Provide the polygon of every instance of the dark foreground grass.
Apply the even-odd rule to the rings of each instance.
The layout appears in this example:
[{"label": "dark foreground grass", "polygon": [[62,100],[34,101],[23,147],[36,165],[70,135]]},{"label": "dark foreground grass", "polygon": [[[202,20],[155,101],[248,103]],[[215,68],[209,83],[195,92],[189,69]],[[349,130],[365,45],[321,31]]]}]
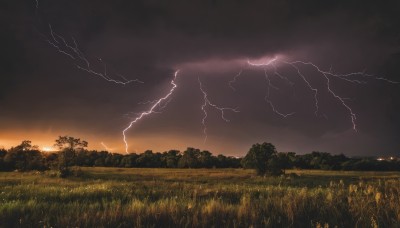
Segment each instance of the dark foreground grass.
[{"label": "dark foreground grass", "polygon": [[81,178],[62,179],[53,177],[48,173],[33,172],[29,173],[0,173],[0,227],[7,227],[336,227],[400,227],[400,173],[308,171],[289,171],[297,174],[284,177],[257,178],[251,170],[225,169],[194,170],[190,169],[133,169],[111,168],[83,168],[84,174]]}]

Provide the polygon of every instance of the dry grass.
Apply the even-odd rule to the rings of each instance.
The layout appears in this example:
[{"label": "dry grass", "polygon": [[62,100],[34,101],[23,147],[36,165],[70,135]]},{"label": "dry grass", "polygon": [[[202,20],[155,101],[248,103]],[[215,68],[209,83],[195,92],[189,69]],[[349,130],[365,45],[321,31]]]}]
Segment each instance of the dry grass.
[{"label": "dry grass", "polygon": [[256,177],[252,171],[236,169],[199,170],[181,169],[131,169],[109,168],[84,168],[85,175],[80,178],[60,179],[51,177],[45,173],[0,173],[0,227],[7,227],[166,227],[325,227],[400,227],[400,173],[342,172],[316,171],[288,171],[297,173],[300,177],[284,178],[268,178]]}]

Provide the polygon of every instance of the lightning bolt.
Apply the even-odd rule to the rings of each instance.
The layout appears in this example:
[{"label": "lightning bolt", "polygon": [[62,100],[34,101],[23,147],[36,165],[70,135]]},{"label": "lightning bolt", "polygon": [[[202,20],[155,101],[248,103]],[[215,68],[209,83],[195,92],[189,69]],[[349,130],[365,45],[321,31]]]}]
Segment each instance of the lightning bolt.
[{"label": "lightning bolt", "polygon": [[[150,100],[146,101],[140,102],[137,104],[144,105],[149,104],[153,104],[158,102],[158,100]],[[166,108],[169,103],[172,99],[168,99],[164,104],[159,104],[159,109],[162,110]]]},{"label": "lightning bolt", "polygon": [[270,80],[269,75],[267,73],[267,69],[264,69],[264,72],[266,80],[268,85],[267,90],[267,94],[269,98],[270,88],[276,89],[274,90],[279,90],[279,88],[273,85]]},{"label": "lightning bolt", "polygon": [[98,76],[109,82],[117,84],[125,85],[133,82],[140,83],[144,83],[137,79],[130,80],[126,79],[122,74],[114,73],[123,80],[118,80],[109,75],[107,71],[107,66],[100,57],[96,59],[102,64],[103,64],[104,70],[102,73],[93,69],[89,60],[85,57],[84,53],[80,50],[76,41],[73,37],[71,37],[73,44],[69,44],[64,37],[54,32],[52,27],[49,23],[50,37],[44,35],[46,42],[54,48],[60,53],[68,57],[73,60],[75,65],[78,69],[86,72],[93,75]]},{"label": "lightning bolt", "polygon": [[59,52],[65,55],[74,60],[75,60],[75,57],[69,53],[63,50],[62,49],[59,44],[59,42],[56,38],[51,25],[49,23],[50,34],[52,38],[52,40],[48,39],[46,39],[47,43],[48,43],[53,47]]},{"label": "lightning bolt", "polygon": [[360,84],[364,84],[367,82],[354,79],[349,79],[349,77],[356,76],[360,76],[370,78],[377,80],[382,80],[389,83],[394,84],[399,84],[399,82],[394,81],[381,77],[376,77],[372,75],[368,74],[366,74],[363,72],[354,72],[346,74],[336,74],[331,71],[333,70],[327,71],[321,70],[317,65],[311,62],[295,61],[290,64],[300,64],[310,66],[313,68],[325,78],[326,82],[327,89],[330,94],[341,103],[343,107],[345,107],[348,111],[349,112],[354,132],[355,131],[357,131],[356,119],[356,115],[353,111],[352,109],[345,101],[346,98],[340,96],[335,92],[332,90],[331,86],[330,77],[332,77],[344,80],[348,82]]},{"label": "lightning bolt", "polygon": [[279,73],[277,68],[275,64],[272,63],[271,66],[273,67],[274,71],[274,75],[278,76],[279,78],[287,83],[292,87],[293,87],[295,83],[293,82],[287,77]]},{"label": "lightning bolt", "polygon": [[198,77],[199,87],[203,95],[203,98],[204,102],[201,106],[201,110],[203,111],[204,115],[202,119],[203,130],[204,138],[204,143],[205,143],[208,137],[207,131],[206,120],[208,116],[207,109],[206,111],[207,106],[211,107],[217,110],[221,113],[221,117],[224,121],[228,122],[231,120],[228,120],[225,116],[225,111],[240,112],[236,109],[238,108],[221,107],[214,104],[208,99],[208,95],[206,91],[203,88],[202,82],[201,81]]},{"label": "lightning bolt", "polygon": [[[341,96],[333,89],[331,79],[335,78],[346,82],[360,85],[368,83],[370,79],[383,81],[387,83],[396,84],[400,83],[383,77],[378,77],[364,72],[354,72],[346,74],[342,74],[334,73],[331,66],[329,71],[324,71],[317,65],[311,62],[299,61],[284,61],[278,55],[265,61],[257,62],[248,60],[242,62],[248,67],[260,68],[264,69],[265,80],[267,81],[266,94],[264,98],[274,113],[284,118],[295,114],[295,112],[285,114],[279,111],[271,100],[271,89],[278,91],[281,90],[271,82],[272,76],[276,76],[284,81],[294,89],[294,82],[284,75],[279,72],[278,64],[287,66],[294,69],[296,74],[313,95],[313,99],[315,108],[314,112],[317,117],[319,113],[324,119],[329,119],[325,114],[319,112],[319,92],[324,89],[343,107],[348,111],[352,125],[353,130],[357,131],[356,119],[356,114],[347,102],[347,98]],[[55,33],[50,23],[48,35],[43,35],[47,43],[58,52],[72,61],[76,68],[87,73],[101,78],[109,82],[121,85],[126,85],[133,82],[140,83],[144,83],[137,79],[129,80],[114,70],[110,71],[109,66],[100,58],[96,56],[96,60],[85,56],[84,52],[79,49],[78,42],[72,36],[69,43],[62,35]],[[138,104],[148,104],[152,106],[146,111],[137,114],[136,118],[132,119],[128,126],[122,131],[126,154],[128,152],[128,144],[126,136],[127,131],[135,124],[146,116],[154,113],[158,113],[162,110],[167,107],[172,98],[171,97],[177,86],[175,82],[180,70],[174,72],[174,77],[170,82],[172,86],[170,90],[165,96],[153,101],[142,102]],[[216,105],[210,101],[207,93],[203,88],[200,78],[198,78],[199,86],[202,93],[204,101],[200,107],[204,115],[201,122],[202,122],[205,143],[207,139],[207,127],[206,123],[208,116],[207,108],[212,108],[220,112],[222,120],[229,122],[225,115],[225,111],[240,112],[235,108],[221,107]],[[302,71],[303,67],[310,67],[321,76],[325,82],[324,86],[316,88],[310,79],[310,75],[305,75]],[[234,85],[243,72],[243,68],[228,82],[228,86],[234,91],[236,91]],[[36,15],[39,8],[39,0],[35,0]],[[110,150],[102,141],[101,144],[105,149]],[[102,69],[98,70],[100,64]]]},{"label": "lightning bolt", "polygon": [[248,65],[258,67],[265,67],[269,66],[274,63],[274,62],[278,60],[278,57],[275,57],[271,59],[264,63],[255,63],[251,61],[248,58],[247,61]]},{"label": "lightning bolt", "polygon": [[265,100],[270,106],[273,112],[279,115],[284,118],[285,118],[294,114],[296,113],[294,112],[285,114],[277,110],[274,105],[270,98],[270,88],[275,88],[273,89],[279,90],[279,88],[278,88],[271,83],[269,76],[267,73],[267,69],[265,68],[264,67],[264,71],[267,83],[267,90],[265,98]]},{"label": "lightning bolt", "polygon": [[155,112],[154,110],[159,106],[163,107],[161,105],[161,104],[163,101],[167,101],[168,102],[169,98],[173,93],[177,87],[177,85],[175,82],[176,79],[180,70],[176,70],[174,74],[174,78],[172,79],[170,83],[172,86],[172,87],[168,93],[163,97],[162,97],[155,102],[150,108],[150,109],[139,114],[135,119],[131,121],[127,127],[122,131],[123,136],[123,140],[125,144],[125,152],[128,153],[129,146],[126,138],[126,132],[136,123],[146,116],[151,114]]},{"label": "lightning bolt", "polygon": [[270,77],[267,72],[267,67],[268,69],[271,65],[274,70],[274,75],[276,75],[281,79],[285,81],[290,85],[293,87],[294,83],[290,81],[287,77],[282,75],[278,72],[277,68],[274,63],[278,61],[278,57],[275,57],[265,62],[259,63],[252,62],[248,58],[247,63],[250,66],[259,68],[260,67],[264,69],[264,73],[267,84],[266,94],[264,98],[271,108],[273,112],[282,117],[285,118],[294,114],[296,113],[294,112],[288,113],[286,114],[279,111],[278,111],[273,103],[270,98],[270,89],[272,88],[276,90],[279,90],[279,88],[275,86],[271,83]]},{"label": "lightning bolt", "polygon": [[99,143],[107,150],[105,151],[109,151],[110,152],[111,151],[103,142]]},{"label": "lightning bolt", "polygon": [[301,63],[300,64],[312,66],[315,69],[322,75],[323,75],[326,80],[326,83],[327,89],[331,95],[335,98],[349,111],[353,128],[354,131],[357,131],[357,127],[355,122],[356,120],[356,115],[353,111],[351,107],[343,100],[346,99],[338,95],[331,89],[331,85],[330,80],[328,76],[332,76],[338,78],[343,79],[350,82],[357,83],[361,83],[360,81],[356,80],[350,80],[345,78],[347,77],[358,74],[360,73],[352,73],[345,75],[339,75],[333,74],[331,70],[329,72],[323,71],[316,65],[310,62],[308,62],[296,61],[291,64]]},{"label": "lightning bolt", "polygon": [[234,91],[236,91],[235,87],[233,87],[233,84],[236,83],[238,77],[240,77],[243,71],[243,69],[241,69],[238,74],[235,75],[232,80],[228,82],[229,87]]},{"label": "lightning bolt", "polygon": [[284,63],[288,64],[294,68],[297,72],[297,73],[300,77],[305,83],[309,89],[313,92],[314,96],[314,98],[315,112],[314,112],[316,116],[318,115],[319,107],[318,93],[318,89],[314,88],[304,75],[302,74],[300,70],[294,63],[288,62],[284,62]]},{"label": "lightning bolt", "polygon": [[[319,90],[313,86],[304,74],[303,74],[298,65],[302,65],[311,67],[317,72],[325,79],[326,83],[326,88],[329,94],[339,102],[344,108],[348,110],[350,117],[352,125],[353,130],[357,131],[356,119],[356,115],[352,109],[345,100],[348,99],[339,95],[332,89],[331,82],[330,78],[334,78],[342,80],[350,83],[357,84],[366,84],[367,81],[360,79],[354,77],[360,77],[377,80],[381,80],[393,84],[399,84],[400,82],[395,81],[382,77],[377,77],[373,75],[362,72],[353,72],[345,74],[340,74],[334,73],[331,66],[330,71],[325,71],[312,62],[296,61],[289,62],[277,59],[279,57],[275,57],[265,62],[259,63],[252,62],[248,58],[247,62],[249,66],[258,67],[264,68],[264,71],[267,82],[267,92],[265,98],[266,102],[268,103],[274,112],[283,117],[286,117],[294,114],[295,113],[284,114],[278,111],[270,99],[270,89],[272,88],[278,90],[276,86],[272,85],[268,74],[267,73],[267,67],[272,66],[274,70],[274,74],[292,86],[295,84],[285,76],[280,74],[276,65],[274,64],[280,63],[285,64],[291,67],[295,70],[297,74],[300,78],[314,95],[315,114],[317,117],[319,110],[319,99],[318,101]],[[322,114],[323,117],[327,119],[326,115]]]}]

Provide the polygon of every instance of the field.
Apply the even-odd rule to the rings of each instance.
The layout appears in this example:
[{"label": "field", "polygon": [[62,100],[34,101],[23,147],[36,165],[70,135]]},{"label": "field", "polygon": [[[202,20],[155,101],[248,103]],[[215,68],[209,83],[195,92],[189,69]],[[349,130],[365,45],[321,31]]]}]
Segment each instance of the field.
[{"label": "field", "polygon": [[9,172],[0,173],[0,227],[218,227],[400,227],[400,172],[345,172],[323,171],[288,171],[286,177],[256,177],[252,170],[230,169],[143,169],[107,168],[82,168],[83,176],[64,179],[53,177],[50,172],[31,172],[27,173]]}]

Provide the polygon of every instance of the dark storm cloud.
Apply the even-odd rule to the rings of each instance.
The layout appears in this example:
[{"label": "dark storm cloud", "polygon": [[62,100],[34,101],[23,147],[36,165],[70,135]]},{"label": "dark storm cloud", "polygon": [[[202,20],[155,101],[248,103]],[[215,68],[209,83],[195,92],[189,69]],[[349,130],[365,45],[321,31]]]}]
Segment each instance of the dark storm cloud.
[{"label": "dark storm cloud", "polygon": [[374,39],[377,34],[382,38],[380,34],[397,25],[387,25],[387,21],[392,19],[386,10],[393,8],[393,4],[389,4],[380,11],[375,4],[366,2],[361,5],[338,1],[328,3],[320,3],[316,1],[301,3],[286,1],[256,1],[252,2],[244,1],[177,1],[173,2],[143,1],[119,1],[115,3],[110,3],[106,1],[99,1],[95,3],[88,1],[61,1],[56,3],[41,1],[42,11],[39,10],[43,29],[51,22],[55,28],[62,30],[69,34],[76,33],[82,36],[80,41],[89,43],[99,41],[101,45],[110,42],[105,48],[113,50],[117,53],[129,51],[129,57],[132,58],[132,51],[142,57],[164,62],[185,61],[213,56],[224,57],[262,55],[269,52],[273,53],[293,48],[294,49],[315,43],[332,41],[356,43],[363,42],[367,39]]},{"label": "dark storm cloud", "polygon": [[[5,49],[0,53],[2,73],[0,79],[0,124],[3,129],[24,128],[46,128],[50,125],[60,128],[73,128],[94,134],[113,135],[117,140],[121,130],[134,115],[129,112],[138,112],[148,107],[137,102],[154,99],[168,91],[170,79],[176,67],[203,63],[213,59],[217,61],[228,61],[280,54],[305,61],[312,60],[327,69],[331,66],[339,72],[357,71],[366,69],[371,73],[382,75],[393,80],[400,80],[398,68],[399,64],[400,19],[398,15],[400,5],[398,1],[275,1],[216,0],[202,1],[39,1],[38,9],[35,1],[11,1],[1,6],[2,32],[1,42]],[[312,94],[304,88],[298,78],[295,99],[287,95],[274,95],[275,102],[282,104],[281,108],[289,111],[296,109],[296,115],[285,120],[275,115],[264,102],[265,88],[262,70],[247,70],[237,85],[237,92],[233,93],[226,84],[241,67],[233,64],[231,71],[217,72],[214,65],[206,69],[189,69],[178,79],[179,87],[167,110],[137,127],[134,131],[144,135],[173,133],[182,138],[186,135],[202,138],[200,121],[202,116],[199,106],[202,102],[196,78],[201,77],[214,102],[234,107],[239,106],[242,113],[228,116],[233,120],[228,124],[218,119],[218,113],[211,111],[209,136],[220,139],[224,142],[215,142],[217,150],[243,148],[259,140],[275,140],[284,149],[305,152],[313,148],[333,152],[362,153],[376,153],[375,147],[382,147],[382,151],[395,151],[400,125],[395,113],[399,111],[399,87],[378,82],[361,88],[338,83],[336,88],[341,94],[352,98],[352,104],[358,115],[357,123],[362,134],[355,135],[347,132],[351,124],[346,110],[326,93],[321,92],[321,106],[327,118],[316,118],[313,114]],[[138,78],[146,83],[121,86],[107,83],[99,78],[76,69],[72,61],[49,46],[42,35],[49,36],[49,25],[71,42],[71,35],[77,39],[81,48],[95,63],[100,56],[109,67],[131,79]],[[293,69],[285,68],[281,70],[293,76]],[[94,66],[101,72],[103,66],[97,62]],[[336,146],[339,140],[347,149]],[[363,139],[369,139],[365,145],[359,145]]]}]

